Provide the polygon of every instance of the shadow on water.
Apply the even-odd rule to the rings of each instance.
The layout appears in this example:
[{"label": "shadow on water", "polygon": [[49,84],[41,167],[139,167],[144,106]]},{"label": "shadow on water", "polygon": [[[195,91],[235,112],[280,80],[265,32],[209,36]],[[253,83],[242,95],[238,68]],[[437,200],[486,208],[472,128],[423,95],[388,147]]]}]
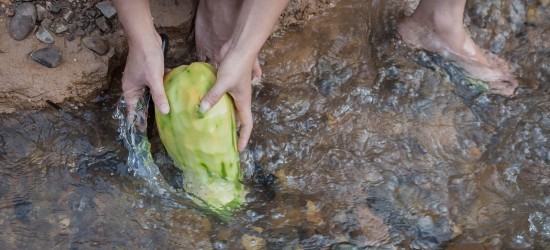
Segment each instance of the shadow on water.
[{"label": "shadow on water", "polygon": [[[242,157],[252,189],[247,208],[237,213],[233,222],[222,222],[198,210],[182,195],[150,196],[148,182],[133,177],[126,164],[127,151],[118,135],[118,123],[112,117],[120,91],[116,86],[89,103],[2,116],[0,126],[0,248],[85,248],[282,249],[459,249],[470,248],[541,249],[550,247],[550,45],[550,15],[544,1],[468,1],[468,27],[477,43],[508,59],[524,86],[515,98],[507,99],[485,93],[462,74],[459,69],[435,54],[406,47],[395,34],[396,21],[414,8],[414,2],[342,0],[324,16],[311,20],[306,27],[287,31],[272,38],[261,53],[265,81],[254,90],[255,127],[248,150]],[[178,176],[157,135],[151,130],[150,138],[152,155],[164,179],[173,187],[181,187]]]}]

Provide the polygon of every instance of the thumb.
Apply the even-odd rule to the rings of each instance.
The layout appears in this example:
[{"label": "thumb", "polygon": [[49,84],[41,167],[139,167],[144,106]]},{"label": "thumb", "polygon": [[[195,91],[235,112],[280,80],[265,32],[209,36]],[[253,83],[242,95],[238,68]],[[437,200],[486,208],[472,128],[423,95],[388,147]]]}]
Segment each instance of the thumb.
[{"label": "thumb", "polygon": [[167,114],[171,111],[169,105],[163,85],[162,81],[155,81],[155,83],[150,85],[150,89],[153,100],[154,103],[156,108],[163,114]]},{"label": "thumb", "polygon": [[216,104],[226,91],[221,86],[221,84],[214,84],[214,85],[204,97],[200,104],[200,112],[204,113],[208,111]]}]

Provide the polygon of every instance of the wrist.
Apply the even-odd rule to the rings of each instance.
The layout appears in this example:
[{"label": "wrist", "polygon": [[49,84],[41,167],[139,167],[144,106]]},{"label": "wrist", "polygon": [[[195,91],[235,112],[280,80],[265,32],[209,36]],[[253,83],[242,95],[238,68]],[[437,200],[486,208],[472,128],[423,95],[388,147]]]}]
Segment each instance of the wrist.
[{"label": "wrist", "polygon": [[244,59],[247,60],[255,60],[257,57],[261,48],[261,47],[257,48],[246,41],[238,41],[238,39],[230,39],[227,43],[227,50],[226,54],[234,54],[238,55]]},{"label": "wrist", "polygon": [[132,36],[128,36],[127,41],[128,39],[128,45],[131,51],[132,50],[148,51],[154,48],[161,48],[162,46],[162,41],[159,34],[155,31],[154,30],[152,31],[144,32],[140,34],[133,34]]}]

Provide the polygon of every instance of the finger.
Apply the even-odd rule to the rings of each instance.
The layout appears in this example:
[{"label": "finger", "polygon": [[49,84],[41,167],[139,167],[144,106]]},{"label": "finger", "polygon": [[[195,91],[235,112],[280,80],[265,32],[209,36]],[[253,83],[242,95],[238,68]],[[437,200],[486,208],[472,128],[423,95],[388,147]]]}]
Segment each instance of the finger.
[{"label": "finger", "polygon": [[163,114],[167,114],[171,111],[169,105],[163,85],[163,82],[159,80],[155,79],[155,82],[152,82],[150,86],[149,86],[152,98],[156,108]]},{"label": "finger", "polygon": [[134,122],[138,122],[140,120],[136,118],[139,116],[138,115],[136,110],[137,104],[140,98],[143,94],[144,93],[143,89],[135,88],[127,88],[126,80],[123,77],[123,84],[122,84],[124,104],[126,108],[126,119],[127,123],[129,126],[133,126]]},{"label": "finger", "polygon": [[245,149],[251,134],[253,126],[253,122],[251,108],[249,103],[247,106],[241,107],[237,106],[238,111],[241,123],[240,129],[239,132],[239,137],[237,145],[238,149],[240,152],[244,150]]},{"label": "finger", "polygon": [[135,108],[139,99],[143,93],[143,89],[135,88],[131,88],[127,89],[126,86],[128,85],[124,84],[122,86],[123,92],[124,102],[128,111],[128,114],[133,115],[135,111]]},{"label": "finger", "polygon": [[223,84],[216,83],[209,91],[204,97],[200,104],[200,112],[204,113],[208,111],[218,102],[221,97],[226,91],[221,87]]},{"label": "finger", "polygon": [[235,115],[235,120],[237,129],[238,128],[240,128],[241,124],[241,119],[239,113],[234,105],[233,104],[233,108]]}]

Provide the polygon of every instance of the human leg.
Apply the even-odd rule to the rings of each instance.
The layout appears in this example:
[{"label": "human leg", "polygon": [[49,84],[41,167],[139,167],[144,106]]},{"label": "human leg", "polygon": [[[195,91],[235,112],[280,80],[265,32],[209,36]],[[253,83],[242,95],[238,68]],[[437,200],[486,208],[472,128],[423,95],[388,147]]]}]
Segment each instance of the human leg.
[{"label": "human leg", "polygon": [[[219,64],[223,56],[228,49],[224,46],[230,38],[233,33],[240,10],[244,0],[200,0],[195,21],[195,40],[197,53],[200,60],[204,61],[208,59],[214,64]],[[261,77],[261,69],[258,60],[256,60],[253,71],[254,81],[253,83],[257,83]]]},{"label": "human leg", "polygon": [[511,73],[508,64],[503,60],[495,55],[481,49],[475,43],[464,29],[463,22],[464,11],[466,0],[421,0],[417,8],[411,16],[400,22],[398,31],[402,38],[405,42],[424,49],[439,53],[443,56],[454,61],[474,77],[490,81],[490,87],[492,92],[507,96],[512,96],[517,86],[517,82]]}]

